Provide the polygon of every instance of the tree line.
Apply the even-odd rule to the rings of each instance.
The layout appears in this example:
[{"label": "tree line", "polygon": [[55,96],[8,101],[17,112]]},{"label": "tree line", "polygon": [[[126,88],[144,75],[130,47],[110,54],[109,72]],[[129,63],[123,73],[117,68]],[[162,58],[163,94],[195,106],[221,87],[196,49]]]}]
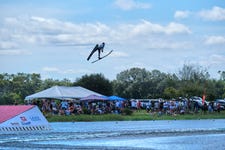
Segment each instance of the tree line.
[{"label": "tree line", "polygon": [[78,78],[73,82],[67,79],[60,80],[48,79],[42,80],[41,75],[36,73],[30,74],[23,73],[11,74],[6,73],[0,74],[0,104],[7,104],[24,103],[24,98],[29,95],[46,89],[56,85],[63,86],[81,86],[88,89],[98,92],[104,95],[117,95],[129,99],[133,98],[137,99],[160,98],[169,99],[173,98],[184,97],[188,98],[192,96],[201,96],[205,94],[207,100],[212,101],[218,98],[225,98],[225,71],[217,71],[220,75],[220,79],[212,79],[209,74],[207,70],[199,66],[185,64],[179,71],[178,73],[166,73],[156,70],[149,71],[143,68],[132,68],[118,73],[115,80],[111,81],[102,74],[95,74],[85,75],[80,78]]}]

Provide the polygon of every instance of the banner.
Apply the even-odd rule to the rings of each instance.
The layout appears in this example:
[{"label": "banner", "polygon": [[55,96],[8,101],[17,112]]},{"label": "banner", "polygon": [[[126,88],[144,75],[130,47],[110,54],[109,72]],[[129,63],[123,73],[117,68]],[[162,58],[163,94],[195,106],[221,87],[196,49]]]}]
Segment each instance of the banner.
[{"label": "banner", "polygon": [[[23,112],[12,117],[1,123],[0,124],[0,134],[3,130],[4,132],[17,131],[30,131],[45,130],[49,130],[50,128],[50,126],[48,122],[41,112],[40,111],[37,106],[35,106],[30,109],[30,107],[27,111],[25,108],[24,112]],[[16,111],[16,109],[21,106],[12,106]],[[5,106],[0,106],[3,107]],[[7,107],[9,107],[8,105]],[[5,114],[7,114],[6,112]]]}]

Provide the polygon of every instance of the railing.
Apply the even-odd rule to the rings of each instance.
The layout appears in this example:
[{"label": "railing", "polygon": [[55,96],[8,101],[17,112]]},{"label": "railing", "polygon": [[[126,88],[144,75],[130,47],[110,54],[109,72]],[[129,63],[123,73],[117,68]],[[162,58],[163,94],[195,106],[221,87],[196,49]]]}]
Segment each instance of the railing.
[{"label": "railing", "polygon": [[29,126],[23,127],[20,126],[16,127],[0,127],[0,133],[3,132],[8,132],[23,131],[37,131],[50,130],[51,129],[50,126]]}]

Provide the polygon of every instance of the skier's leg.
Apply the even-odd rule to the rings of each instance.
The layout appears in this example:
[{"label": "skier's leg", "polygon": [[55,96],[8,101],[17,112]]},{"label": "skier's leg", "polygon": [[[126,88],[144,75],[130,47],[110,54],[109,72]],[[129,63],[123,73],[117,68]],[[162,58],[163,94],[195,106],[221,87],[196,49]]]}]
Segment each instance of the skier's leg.
[{"label": "skier's leg", "polygon": [[98,59],[101,59],[100,55],[101,51],[102,50],[98,49]]},{"label": "skier's leg", "polygon": [[96,52],[98,45],[99,44],[97,44],[88,57],[87,59],[88,61],[95,52]]}]

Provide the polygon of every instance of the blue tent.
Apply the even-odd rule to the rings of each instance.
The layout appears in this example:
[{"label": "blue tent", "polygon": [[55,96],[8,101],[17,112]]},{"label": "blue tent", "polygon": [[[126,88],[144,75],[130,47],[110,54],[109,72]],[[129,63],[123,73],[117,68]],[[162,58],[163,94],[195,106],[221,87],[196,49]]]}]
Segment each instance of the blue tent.
[{"label": "blue tent", "polygon": [[110,96],[109,95],[108,100],[113,100],[111,101],[115,100],[120,101],[126,100],[125,99],[118,96],[116,96],[112,95],[114,96]]}]

